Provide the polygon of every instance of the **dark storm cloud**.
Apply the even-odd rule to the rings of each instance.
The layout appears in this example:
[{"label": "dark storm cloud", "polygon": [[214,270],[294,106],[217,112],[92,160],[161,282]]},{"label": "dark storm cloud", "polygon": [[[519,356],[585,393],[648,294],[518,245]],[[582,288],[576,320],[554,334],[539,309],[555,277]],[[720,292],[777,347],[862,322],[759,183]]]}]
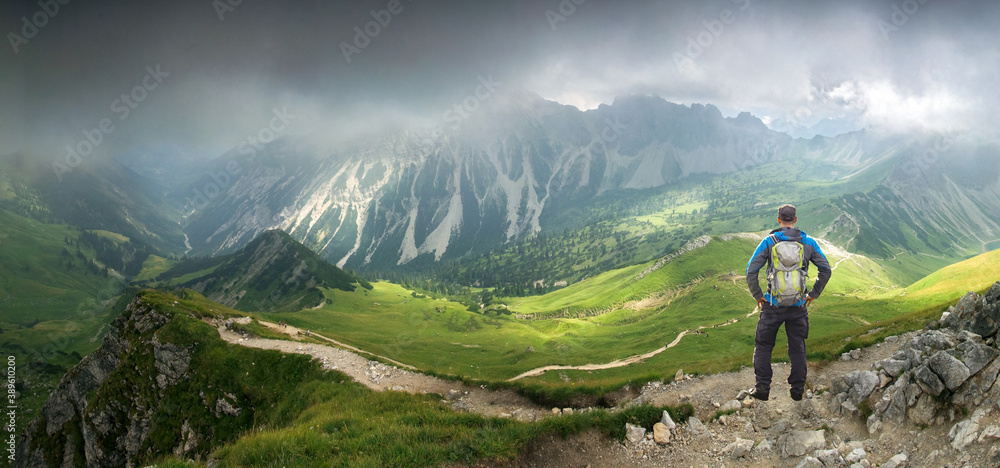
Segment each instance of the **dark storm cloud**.
[{"label": "dark storm cloud", "polygon": [[[104,118],[114,125],[94,153],[111,154],[151,145],[177,145],[207,157],[220,153],[266,126],[276,110],[294,114],[290,131],[343,134],[421,119],[433,120],[473,91],[483,78],[491,78],[509,89],[522,87],[567,104],[590,108],[626,93],[656,94],[673,101],[714,103],[728,112],[750,110],[767,121],[779,118],[808,124],[824,117],[848,117],[858,122],[894,128],[970,129],[997,123],[991,111],[997,107],[998,35],[992,21],[1000,11],[993,2],[950,2],[934,0],[828,2],[733,0],[674,2],[559,0],[496,2],[445,1],[279,2],[266,0],[170,2],[93,2],[10,2],[0,7],[6,50],[0,54],[3,152],[26,150],[53,155],[86,138],[84,131],[99,129]],[[22,18],[46,20],[28,39]],[[12,46],[10,33],[25,38]],[[160,67],[155,81],[148,78],[156,66]]]}]

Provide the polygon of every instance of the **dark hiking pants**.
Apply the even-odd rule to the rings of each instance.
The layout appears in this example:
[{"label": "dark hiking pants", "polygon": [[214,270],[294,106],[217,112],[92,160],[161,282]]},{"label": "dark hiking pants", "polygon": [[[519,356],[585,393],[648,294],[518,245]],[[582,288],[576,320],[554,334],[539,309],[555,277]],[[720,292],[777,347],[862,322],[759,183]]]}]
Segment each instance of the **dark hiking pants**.
[{"label": "dark hiking pants", "polygon": [[784,324],[788,343],[788,351],[791,367],[788,383],[791,387],[791,393],[803,394],[807,373],[805,340],[808,336],[809,324],[806,306],[780,307],[765,303],[762,308],[756,330],[754,355],[753,360],[756,382],[756,388],[762,391],[769,391],[772,379],[772,370],[771,363],[772,353],[779,328]]}]

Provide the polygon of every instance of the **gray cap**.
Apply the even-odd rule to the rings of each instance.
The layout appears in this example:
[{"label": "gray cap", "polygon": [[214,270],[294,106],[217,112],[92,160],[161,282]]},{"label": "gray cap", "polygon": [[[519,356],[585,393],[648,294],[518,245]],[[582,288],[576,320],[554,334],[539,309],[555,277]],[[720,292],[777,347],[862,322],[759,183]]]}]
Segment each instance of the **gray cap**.
[{"label": "gray cap", "polygon": [[779,207],[778,211],[778,215],[779,219],[785,222],[791,222],[795,221],[796,217],[796,210],[795,206],[788,204],[784,204]]}]

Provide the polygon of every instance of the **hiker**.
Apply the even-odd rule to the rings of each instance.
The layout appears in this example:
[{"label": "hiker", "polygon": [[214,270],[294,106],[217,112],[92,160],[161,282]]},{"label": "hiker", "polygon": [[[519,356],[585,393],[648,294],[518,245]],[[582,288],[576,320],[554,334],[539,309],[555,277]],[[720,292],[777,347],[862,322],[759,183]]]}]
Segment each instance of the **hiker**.
[{"label": "hiker", "polygon": [[[819,297],[830,278],[832,270],[828,261],[816,241],[794,226],[797,220],[795,207],[785,203],[778,208],[778,220],[780,227],[771,231],[769,236],[762,240],[748,263],[746,278],[749,289],[760,309],[760,315],[756,330],[753,360],[756,383],[750,395],[760,400],[768,400],[772,377],[771,358],[778,330],[784,323],[791,369],[788,379],[791,399],[801,401],[804,392],[807,370],[805,341],[809,332],[808,306]],[[810,261],[818,268],[818,277],[810,291],[807,287],[808,269]],[[768,291],[764,295],[758,282],[758,272],[766,264],[767,270]]]}]

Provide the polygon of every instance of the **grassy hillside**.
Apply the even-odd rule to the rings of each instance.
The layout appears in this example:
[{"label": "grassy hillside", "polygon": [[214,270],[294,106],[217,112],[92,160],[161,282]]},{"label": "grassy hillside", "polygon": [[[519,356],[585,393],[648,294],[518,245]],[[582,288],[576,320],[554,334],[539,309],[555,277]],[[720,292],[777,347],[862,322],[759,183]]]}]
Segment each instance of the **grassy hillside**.
[{"label": "grassy hillside", "polygon": [[[372,391],[339,372],[322,370],[319,362],[306,356],[244,347],[223,342],[214,328],[201,319],[240,314],[188,290],[175,295],[146,290],[136,295],[158,312],[169,314],[169,322],[149,329],[125,325],[123,337],[133,347],[88,400],[87,418],[102,418],[103,424],[127,424],[119,418],[150,407],[154,412],[138,458],[130,461],[139,466],[151,463],[184,466],[172,453],[187,430],[197,434],[185,458],[217,459],[220,467],[313,466],[321,459],[324,466],[367,467],[398,466],[441,466],[448,463],[485,464],[514,458],[523,447],[544,434],[572,434],[596,427],[612,437],[623,438],[626,421],[651,428],[665,408],[679,421],[684,421],[689,411],[642,405],[614,413],[600,411],[548,419],[537,424],[458,413],[441,402],[442,396]],[[148,382],[159,374],[154,361],[142,349],[153,339],[190,350],[190,363],[180,380],[159,390]],[[41,449],[48,461],[62,460],[68,441],[83,438],[78,420],[71,420],[51,436],[46,434],[44,421],[32,435],[31,447]],[[241,411],[218,414],[220,400]],[[75,464],[82,464],[83,451],[69,454]],[[107,450],[115,446],[115,439],[97,442]],[[138,401],[143,407],[131,408]]]},{"label": "grassy hillside", "polygon": [[[19,390],[23,396],[17,401],[26,409],[37,409],[48,395],[68,368],[78,363],[81,358],[96,349],[114,314],[104,308],[122,288],[122,281],[113,275],[105,276],[93,249],[76,241],[82,231],[64,225],[46,224],[0,209],[0,346],[18,361]],[[22,410],[19,414],[22,418],[26,413]]]},{"label": "grassy hillside", "polygon": [[[549,365],[577,365],[609,362],[658,349],[684,331],[709,326],[709,335],[688,335],[676,346],[642,363],[606,371],[583,372],[575,379],[568,377],[572,372],[553,372],[527,382],[569,381],[576,385],[612,385],[651,375],[672,375],[680,366],[689,371],[721,371],[749,363],[755,318],[746,316],[755,308],[741,273],[758,241],[756,236],[715,236],[705,245],[685,253],[653,270],[654,262],[610,271],[545,295],[499,299],[506,304],[489,306],[483,313],[475,313],[454,302],[424,296],[389,283],[376,283],[371,291],[324,291],[333,303],[314,310],[269,315],[273,319],[314,330],[357,347],[431,371],[492,381],[504,380],[534,368]],[[827,357],[844,346],[843,338],[877,327],[878,323],[906,312],[906,305],[886,295],[899,291],[875,261],[828,246],[827,254],[836,269],[823,297],[813,305],[813,340],[835,335],[840,338],[823,351]]]},{"label": "grassy hillside", "polygon": [[317,307],[329,299],[319,290],[323,287],[353,292],[357,284],[369,286],[366,280],[331,264],[283,232],[275,230],[263,233],[246,246],[233,254],[211,258],[196,258],[173,262],[157,257],[150,257],[137,277],[137,281],[146,286],[177,288],[191,288],[219,302],[244,311],[268,311],[285,312]]},{"label": "grassy hillside", "polygon": [[775,227],[776,208],[790,201],[799,207],[800,226],[811,234],[824,237],[854,252],[861,252],[882,262],[892,283],[909,284],[939,268],[976,254],[948,233],[927,232],[917,226],[918,222],[896,213],[883,213],[885,205],[895,206],[903,203],[880,185],[898,164],[897,150],[887,150],[861,172],[855,166],[809,160],[808,148],[797,147],[787,160],[765,164],[730,174],[715,176],[695,175],[661,188],[602,194],[584,206],[548,206],[539,234],[495,248],[490,253],[479,253],[439,265],[412,267],[435,270],[433,282],[496,288],[499,295],[522,296],[553,291],[560,280],[573,284],[614,269],[641,264],[665,255],[699,236],[733,232],[759,231]]},{"label": "grassy hillside", "polygon": [[980,291],[987,288],[1000,278],[1000,250],[994,250],[961,262],[946,266],[909,286],[906,291],[911,296],[915,298],[936,298],[949,297],[956,291],[965,290]]}]

